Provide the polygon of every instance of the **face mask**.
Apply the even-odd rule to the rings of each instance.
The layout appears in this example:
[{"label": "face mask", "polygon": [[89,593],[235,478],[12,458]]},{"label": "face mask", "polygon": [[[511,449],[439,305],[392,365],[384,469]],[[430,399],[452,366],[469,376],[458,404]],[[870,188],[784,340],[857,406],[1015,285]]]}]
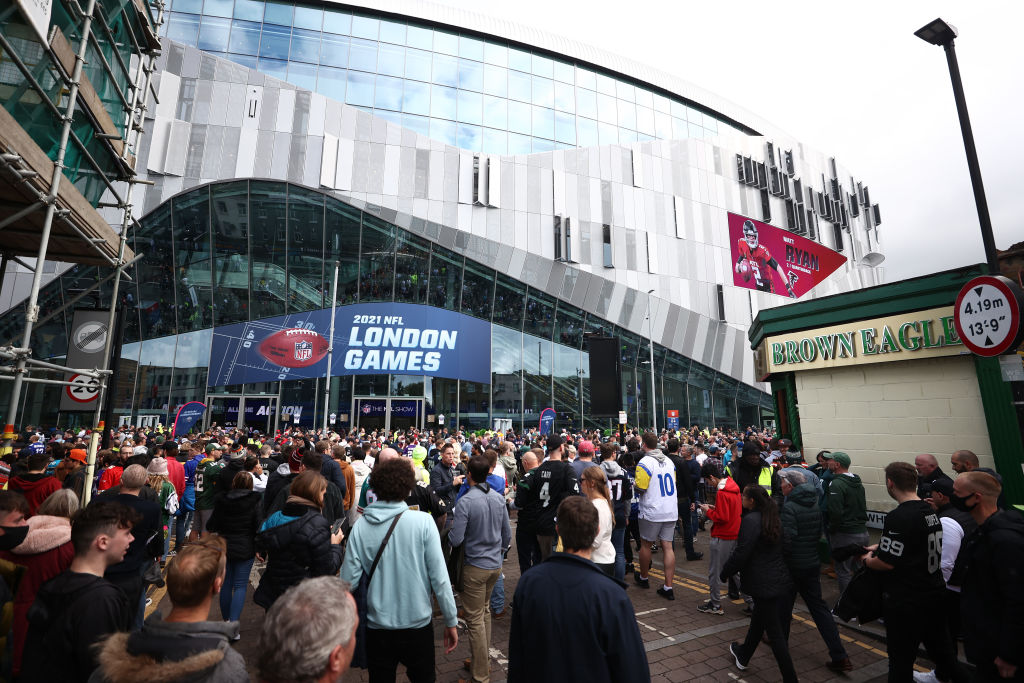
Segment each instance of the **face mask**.
[{"label": "face mask", "polygon": [[950,501],[955,509],[966,512],[970,512],[977,504],[968,506],[967,501],[974,495],[973,493],[963,497],[952,494],[950,497]]},{"label": "face mask", "polygon": [[10,550],[21,544],[27,536],[29,528],[26,524],[26,526],[17,526],[13,527],[9,526],[0,527],[4,533],[0,538],[0,550]]}]

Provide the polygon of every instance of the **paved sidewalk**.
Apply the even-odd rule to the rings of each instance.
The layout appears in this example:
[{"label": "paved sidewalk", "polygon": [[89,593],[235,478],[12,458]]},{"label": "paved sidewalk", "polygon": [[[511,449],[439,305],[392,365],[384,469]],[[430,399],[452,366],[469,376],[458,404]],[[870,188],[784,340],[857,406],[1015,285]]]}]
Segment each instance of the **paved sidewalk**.
[{"label": "paved sidewalk", "polygon": [[[707,561],[681,562],[677,568],[675,583],[676,600],[670,602],[658,596],[655,590],[664,579],[660,554],[656,553],[651,574],[651,590],[637,588],[629,577],[628,594],[633,603],[650,666],[653,683],[699,680],[744,682],[777,681],[779,672],[767,644],[760,645],[745,672],[737,670],[727,650],[730,642],[743,640],[749,619],[742,613],[743,601],[723,601],[725,614],[720,616],[701,613],[695,607],[706,598]],[[871,635],[840,625],[840,632],[855,668],[847,675],[837,676],[826,668],[827,650],[802,602],[798,599],[791,630],[790,649],[801,681],[843,681],[850,683],[886,680],[887,664],[884,643]],[[235,646],[247,661],[254,681],[258,634],[265,611],[252,602],[253,585],[251,584],[241,621],[242,640]],[[452,683],[469,675],[461,665],[470,654],[464,623],[460,623],[460,643],[453,653],[445,655],[440,644],[440,628],[438,624],[437,670],[439,683]],[[509,630],[509,613],[492,621],[492,683],[500,683],[506,679]],[[506,600],[510,604],[519,576],[514,547],[504,565]],[[163,590],[152,592],[153,603],[147,611],[170,609]],[[826,600],[834,600],[837,594],[835,580],[823,575],[822,582]],[[366,670],[352,670],[344,678],[345,682],[369,681]],[[706,551],[709,537],[706,532],[700,532],[695,542],[697,550]],[[215,604],[211,613],[211,620],[220,619],[219,606]],[[683,557],[681,542],[677,542],[677,557]],[[398,681],[407,680],[400,666]],[[922,659],[919,670],[930,668]],[[253,583],[259,582],[254,570]]]}]

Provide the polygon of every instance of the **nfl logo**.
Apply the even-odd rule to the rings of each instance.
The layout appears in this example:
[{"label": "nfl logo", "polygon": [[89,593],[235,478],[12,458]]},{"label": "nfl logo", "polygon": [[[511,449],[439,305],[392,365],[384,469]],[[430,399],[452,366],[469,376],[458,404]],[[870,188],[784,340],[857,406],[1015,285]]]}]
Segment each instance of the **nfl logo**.
[{"label": "nfl logo", "polygon": [[312,343],[308,341],[297,341],[294,345],[294,357],[296,361],[306,361],[312,357],[313,349]]},{"label": "nfl logo", "polygon": [[368,415],[373,411],[372,406],[368,404],[364,404],[361,409],[363,413]]}]

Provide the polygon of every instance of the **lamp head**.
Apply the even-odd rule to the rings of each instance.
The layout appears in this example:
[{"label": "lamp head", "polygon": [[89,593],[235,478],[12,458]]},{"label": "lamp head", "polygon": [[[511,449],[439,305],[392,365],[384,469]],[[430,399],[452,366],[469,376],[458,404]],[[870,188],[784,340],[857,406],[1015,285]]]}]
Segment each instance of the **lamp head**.
[{"label": "lamp head", "polygon": [[915,31],[915,35],[928,43],[939,46],[944,46],[951,43],[958,35],[957,29],[953,26],[940,18],[937,18],[923,27]]}]

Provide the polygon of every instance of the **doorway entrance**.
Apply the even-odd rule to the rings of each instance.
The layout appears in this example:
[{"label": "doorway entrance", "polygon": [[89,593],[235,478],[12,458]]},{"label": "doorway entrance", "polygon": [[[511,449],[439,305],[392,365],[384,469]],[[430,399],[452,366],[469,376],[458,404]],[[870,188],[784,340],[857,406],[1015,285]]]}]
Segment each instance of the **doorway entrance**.
[{"label": "doorway entrance", "polygon": [[353,426],[357,429],[361,428],[368,431],[383,430],[389,433],[396,430],[404,430],[412,428],[422,429],[424,420],[424,399],[361,397],[353,397]]},{"label": "doorway entrance", "polygon": [[214,425],[221,428],[254,428],[265,434],[271,433],[278,422],[278,396],[270,395],[243,395],[225,396],[208,395],[206,401],[208,408],[204,416],[204,430]]}]

